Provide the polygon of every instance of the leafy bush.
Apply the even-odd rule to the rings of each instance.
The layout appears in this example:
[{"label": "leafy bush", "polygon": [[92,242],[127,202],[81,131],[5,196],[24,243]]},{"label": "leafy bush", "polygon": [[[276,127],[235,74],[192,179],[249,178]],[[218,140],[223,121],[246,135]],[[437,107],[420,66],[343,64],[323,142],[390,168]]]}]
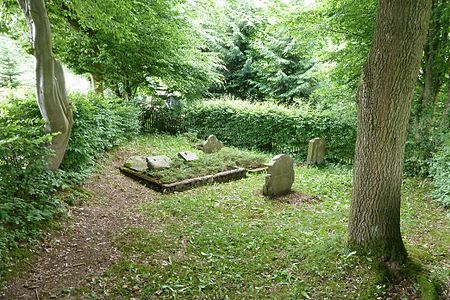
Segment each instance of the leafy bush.
[{"label": "leafy bush", "polygon": [[168,119],[172,120],[171,125],[180,124],[175,131],[181,132],[186,131],[193,131],[203,138],[210,134],[214,134],[228,145],[277,153],[290,153],[298,159],[305,159],[309,140],[316,137],[325,138],[327,147],[327,159],[337,161],[348,161],[353,159],[356,134],[356,118],[354,112],[325,110],[321,111],[312,109],[308,106],[289,108],[269,103],[253,103],[242,101],[233,101],[220,100],[216,101],[206,101],[187,106],[176,112],[177,120],[173,120],[175,111],[167,108],[153,108],[153,113],[147,111],[146,115],[151,115],[151,128],[156,128],[162,131],[168,126],[164,125]]},{"label": "leafy bush", "polygon": [[74,108],[74,123],[68,149],[63,162],[62,170],[58,172],[50,172],[47,167],[47,159],[52,153],[45,145],[51,142],[52,136],[43,132],[44,124],[33,96],[26,99],[20,99],[12,98],[0,104],[0,174],[0,275],[5,271],[9,250],[15,247],[18,241],[23,241],[31,238],[37,233],[40,224],[54,217],[55,213],[62,211],[63,206],[55,192],[60,189],[79,182],[88,175],[97,158],[103,154],[105,150],[136,134],[139,129],[138,109],[130,103],[125,103],[117,99],[110,99],[95,95],[71,95],[70,99]]},{"label": "leafy bush", "polygon": [[431,166],[430,171],[434,181],[434,185],[433,198],[442,205],[446,207],[450,207],[450,134],[447,134],[443,139],[444,141],[442,146],[439,151],[435,153],[431,162]]},{"label": "leafy bush", "polygon": [[[41,118],[34,99],[19,100],[14,98],[11,102],[3,103],[0,107],[0,125],[2,129],[0,133],[0,191],[0,249],[0,258],[5,259],[5,252],[19,240],[26,240],[36,232],[38,224],[53,217],[61,206],[59,199],[51,195],[61,183],[59,175],[49,171],[47,167],[47,158],[52,152],[46,147],[41,146],[51,141],[51,136],[43,132],[43,122]],[[5,266],[0,263],[0,275]]]},{"label": "leafy bush", "polygon": [[71,96],[71,102],[74,108],[74,122],[68,148],[65,155],[61,169],[65,171],[65,176],[73,182],[77,183],[84,179],[90,172],[91,167],[95,164],[96,159],[103,155],[105,150],[117,145],[134,136],[139,132],[139,109],[130,103],[116,98],[106,98],[99,95],[92,94],[86,95],[76,94]]}]

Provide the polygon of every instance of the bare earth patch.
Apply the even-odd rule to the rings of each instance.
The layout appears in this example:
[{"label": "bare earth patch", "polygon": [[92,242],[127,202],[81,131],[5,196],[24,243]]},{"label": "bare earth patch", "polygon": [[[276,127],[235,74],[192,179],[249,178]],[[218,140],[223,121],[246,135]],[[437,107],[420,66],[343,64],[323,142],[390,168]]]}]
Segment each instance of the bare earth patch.
[{"label": "bare earth patch", "polygon": [[285,195],[274,197],[268,197],[271,199],[293,205],[297,205],[306,204],[309,206],[321,200],[318,196],[313,196],[306,194],[298,192],[293,191]]},{"label": "bare earth patch", "polygon": [[293,205],[297,205],[305,203],[309,204],[320,201],[319,197],[315,196],[313,196],[301,193],[294,192],[285,196],[285,199],[288,203]]},{"label": "bare earth patch", "polygon": [[41,244],[33,250],[33,258],[25,264],[29,266],[29,268],[8,282],[4,291],[0,295],[0,299],[60,299],[69,296],[72,289],[85,284],[111,266],[119,257],[121,253],[112,245],[112,236],[123,228],[131,226],[148,228],[152,226],[150,222],[138,213],[136,208],[142,203],[153,200],[157,197],[156,193],[135,181],[120,174],[118,168],[123,162],[123,157],[127,157],[128,153],[114,151],[111,155],[112,159],[108,159],[106,166],[91,177],[82,187],[96,196],[82,206],[71,207],[69,213],[70,217],[63,226],[64,230],[48,235]]}]

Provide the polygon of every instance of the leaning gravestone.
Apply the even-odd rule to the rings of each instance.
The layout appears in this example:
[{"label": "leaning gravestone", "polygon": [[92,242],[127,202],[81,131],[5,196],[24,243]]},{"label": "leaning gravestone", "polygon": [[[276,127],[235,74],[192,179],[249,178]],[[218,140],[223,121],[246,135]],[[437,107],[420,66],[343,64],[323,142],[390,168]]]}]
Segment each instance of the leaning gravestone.
[{"label": "leaning gravestone", "polygon": [[309,141],[307,160],[306,163],[308,165],[322,164],[324,160],[325,154],[325,142],[323,139],[319,138],[315,138]]},{"label": "leaning gravestone", "polygon": [[274,157],[268,165],[267,174],[265,178],[265,183],[263,187],[263,194],[269,196],[277,196],[286,194],[290,192],[292,185],[294,181],[294,161],[289,155],[281,154]]},{"label": "leaning gravestone", "polygon": [[149,170],[150,169],[161,169],[170,168],[171,164],[171,161],[169,157],[165,156],[151,156],[146,158]]},{"label": "leaning gravestone", "polygon": [[188,162],[193,161],[199,160],[199,158],[196,153],[188,151],[183,151],[178,153],[178,156],[183,159],[183,160]]},{"label": "leaning gravestone", "polygon": [[219,141],[215,135],[210,135],[206,141],[204,143],[203,141],[202,149],[204,153],[213,153],[218,151],[223,148],[223,146],[222,142]]},{"label": "leaning gravestone", "polygon": [[124,166],[129,168],[133,170],[138,172],[142,172],[146,170],[148,167],[146,160],[142,157],[138,156],[133,156],[129,158],[128,158],[124,164]]}]

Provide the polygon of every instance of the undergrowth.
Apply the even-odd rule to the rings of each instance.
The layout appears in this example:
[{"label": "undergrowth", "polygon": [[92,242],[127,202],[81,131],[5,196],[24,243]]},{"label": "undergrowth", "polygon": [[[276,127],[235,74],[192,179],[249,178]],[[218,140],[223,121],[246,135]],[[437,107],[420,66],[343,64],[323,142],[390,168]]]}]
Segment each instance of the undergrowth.
[{"label": "undergrowth", "polygon": [[138,110],[129,103],[125,103],[118,99],[106,98],[96,95],[74,95],[69,96],[74,112],[74,122],[68,148],[60,171],[54,172],[48,171],[47,160],[52,153],[47,146],[51,141],[52,135],[43,133],[44,123],[41,117],[34,95],[24,99],[10,98],[1,102],[0,109],[0,182],[0,287],[6,273],[10,272],[10,266],[22,258],[24,251],[18,247],[36,238],[43,227],[47,227],[54,218],[64,214],[64,205],[73,203],[75,195],[76,185],[89,176],[96,161],[108,149],[137,134],[139,130]]},{"label": "undergrowth", "polygon": [[[410,255],[410,262],[395,268],[386,268],[379,262],[347,249],[347,226],[351,192],[351,169],[343,166],[330,165],[323,168],[297,168],[292,194],[276,199],[264,198],[261,193],[265,175],[254,175],[239,181],[203,187],[181,193],[163,195],[158,199],[141,207],[141,211],[152,223],[152,228],[128,227],[114,236],[115,244],[123,255],[111,268],[82,287],[70,292],[72,296],[96,299],[324,299],[414,299],[421,296],[425,299],[434,299],[437,293],[435,285],[442,296],[449,292],[450,273],[448,269],[450,236],[448,230],[450,222],[445,212],[429,201],[430,183],[406,179],[403,189],[402,224],[403,236]],[[134,151],[141,146],[146,149],[176,153],[190,143],[187,138],[166,138],[156,136],[143,138],[129,146]],[[305,194],[316,197],[301,197]]]}]

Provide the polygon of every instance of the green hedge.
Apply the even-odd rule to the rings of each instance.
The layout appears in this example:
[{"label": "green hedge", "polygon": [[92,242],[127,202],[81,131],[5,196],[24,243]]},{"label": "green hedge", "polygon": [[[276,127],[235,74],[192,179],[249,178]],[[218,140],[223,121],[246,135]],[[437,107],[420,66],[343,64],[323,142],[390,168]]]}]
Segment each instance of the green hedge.
[{"label": "green hedge", "polygon": [[433,197],[437,202],[446,207],[450,207],[450,132],[447,135],[443,137],[443,143],[440,149],[435,153],[431,162],[430,173],[433,178],[434,189],[433,193]]},{"label": "green hedge", "polygon": [[94,166],[96,159],[103,155],[105,150],[117,145],[139,133],[140,127],[139,117],[140,113],[140,109],[131,103],[117,98],[106,98],[102,96],[94,94],[85,95],[77,94],[72,94],[71,98],[74,114],[74,119],[70,141],[61,168],[65,172],[65,176],[70,178],[72,182],[77,183],[84,179],[90,172],[92,166]]},{"label": "green hedge", "polygon": [[177,109],[171,109],[159,107],[148,108],[144,116],[146,116],[144,127],[173,133],[177,132],[190,131],[197,133],[202,138],[210,134],[214,134],[228,145],[277,153],[291,153],[296,159],[305,160],[307,152],[308,142],[311,138],[320,137],[326,139],[327,151],[327,159],[333,161],[349,161],[353,160],[356,132],[356,118],[354,112],[342,111],[317,111],[307,107],[289,108],[269,103],[252,103],[244,101],[217,100],[200,102]]},{"label": "green hedge", "polygon": [[47,157],[53,153],[44,145],[51,141],[51,136],[43,132],[43,123],[34,96],[24,99],[9,99],[0,103],[0,178],[0,279],[7,268],[10,250],[14,248],[18,242],[30,239],[38,232],[39,226],[63,209],[63,204],[55,192],[79,182],[88,175],[96,159],[103,154],[105,150],[123,141],[127,138],[137,134],[139,130],[138,109],[129,103],[125,103],[117,99],[110,99],[94,95],[71,95],[70,100],[74,110],[74,123],[68,149],[61,170],[57,172],[50,172],[47,168]]}]

